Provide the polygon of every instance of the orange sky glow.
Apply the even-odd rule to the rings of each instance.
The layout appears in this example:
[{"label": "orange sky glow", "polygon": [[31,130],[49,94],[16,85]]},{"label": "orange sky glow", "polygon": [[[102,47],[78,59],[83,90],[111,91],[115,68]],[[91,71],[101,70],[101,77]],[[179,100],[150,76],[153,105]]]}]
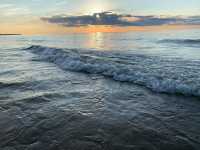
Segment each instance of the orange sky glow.
[{"label": "orange sky glow", "polygon": [[60,25],[52,24],[40,21],[36,22],[38,23],[17,24],[7,23],[8,24],[4,23],[0,24],[0,34],[14,34],[12,33],[28,35],[47,34],[59,34],[78,33],[85,33],[104,32],[128,32],[147,31],[154,31],[171,30],[175,30],[193,28],[200,28],[200,25],[172,25],[152,26],[144,26],[146,27],[138,26],[121,27],[119,26],[111,26],[95,25],[97,26],[92,25],[83,27],[65,27]]}]

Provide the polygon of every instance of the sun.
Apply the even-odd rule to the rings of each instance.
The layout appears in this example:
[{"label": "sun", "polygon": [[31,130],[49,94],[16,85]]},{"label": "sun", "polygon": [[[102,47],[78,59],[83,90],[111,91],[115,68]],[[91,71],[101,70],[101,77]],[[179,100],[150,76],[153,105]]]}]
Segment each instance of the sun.
[{"label": "sun", "polygon": [[86,4],[84,8],[84,13],[87,14],[91,15],[95,13],[99,13],[107,11],[111,9],[111,4],[110,6],[108,2],[106,3],[101,2],[103,1],[90,1],[90,4]]},{"label": "sun", "polygon": [[90,14],[99,13],[106,11],[105,8],[98,6],[99,7],[90,8],[90,10],[88,10],[89,15]]}]

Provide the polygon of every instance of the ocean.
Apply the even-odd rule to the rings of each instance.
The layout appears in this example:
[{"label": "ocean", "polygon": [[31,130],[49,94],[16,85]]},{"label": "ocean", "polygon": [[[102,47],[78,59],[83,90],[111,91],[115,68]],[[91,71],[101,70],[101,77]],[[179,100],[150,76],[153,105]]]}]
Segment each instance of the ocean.
[{"label": "ocean", "polygon": [[94,150],[99,149],[112,150],[169,150],[198,150],[200,146],[200,40],[200,29],[183,29],[179,30],[170,30],[149,32],[101,33],[78,33],[63,35],[41,35],[33,36],[27,35],[0,36],[0,149],[5,150],[55,150],[62,150],[66,149],[73,150]]}]

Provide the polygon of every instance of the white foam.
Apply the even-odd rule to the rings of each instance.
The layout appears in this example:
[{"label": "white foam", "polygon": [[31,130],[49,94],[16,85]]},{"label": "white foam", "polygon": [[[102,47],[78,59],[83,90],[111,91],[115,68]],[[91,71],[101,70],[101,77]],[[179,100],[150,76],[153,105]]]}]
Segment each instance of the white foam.
[{"label": "white foam", "polygon": [[39,46],[32,46],[27,50],[31,50],[34,53],[38,54],[40,58],[47,61],[52,62],[56,64],[63,69],[68,70],[99,74],[113,78],[114,80],[134,83],[137,84],[142,85],[156,92],[162,92],[175,94],[182,94],[187,95],[200,96],[200,62],[188,62],[181,60],[164,60],[158,57],[151,57],[140,55],[130,55],[119,53],[105,52],[83,51],[76,50],[62,49],[51,48]]}]

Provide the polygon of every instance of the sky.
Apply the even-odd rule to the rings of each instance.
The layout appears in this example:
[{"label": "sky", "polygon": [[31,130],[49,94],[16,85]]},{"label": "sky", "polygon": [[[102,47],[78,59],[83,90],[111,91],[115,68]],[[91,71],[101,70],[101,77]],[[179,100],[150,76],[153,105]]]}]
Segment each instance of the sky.
[{"label": "sky", "polygon": [[[200,24],[200,0],[0,0],[0,33],[15,33],[30,34],[61,33],[65,33],[73,31],[95,31],[95,27],[97,31],[111,31],[110,26],[116,27],[117,31],[122,31],[125,27],[129,29],[140,29],[146,27],[158,26],[175,25],[179,24],[183,26],[190,25],[196,26]],[[98,15],[94,15],[94,13],[99,13]]]}]

